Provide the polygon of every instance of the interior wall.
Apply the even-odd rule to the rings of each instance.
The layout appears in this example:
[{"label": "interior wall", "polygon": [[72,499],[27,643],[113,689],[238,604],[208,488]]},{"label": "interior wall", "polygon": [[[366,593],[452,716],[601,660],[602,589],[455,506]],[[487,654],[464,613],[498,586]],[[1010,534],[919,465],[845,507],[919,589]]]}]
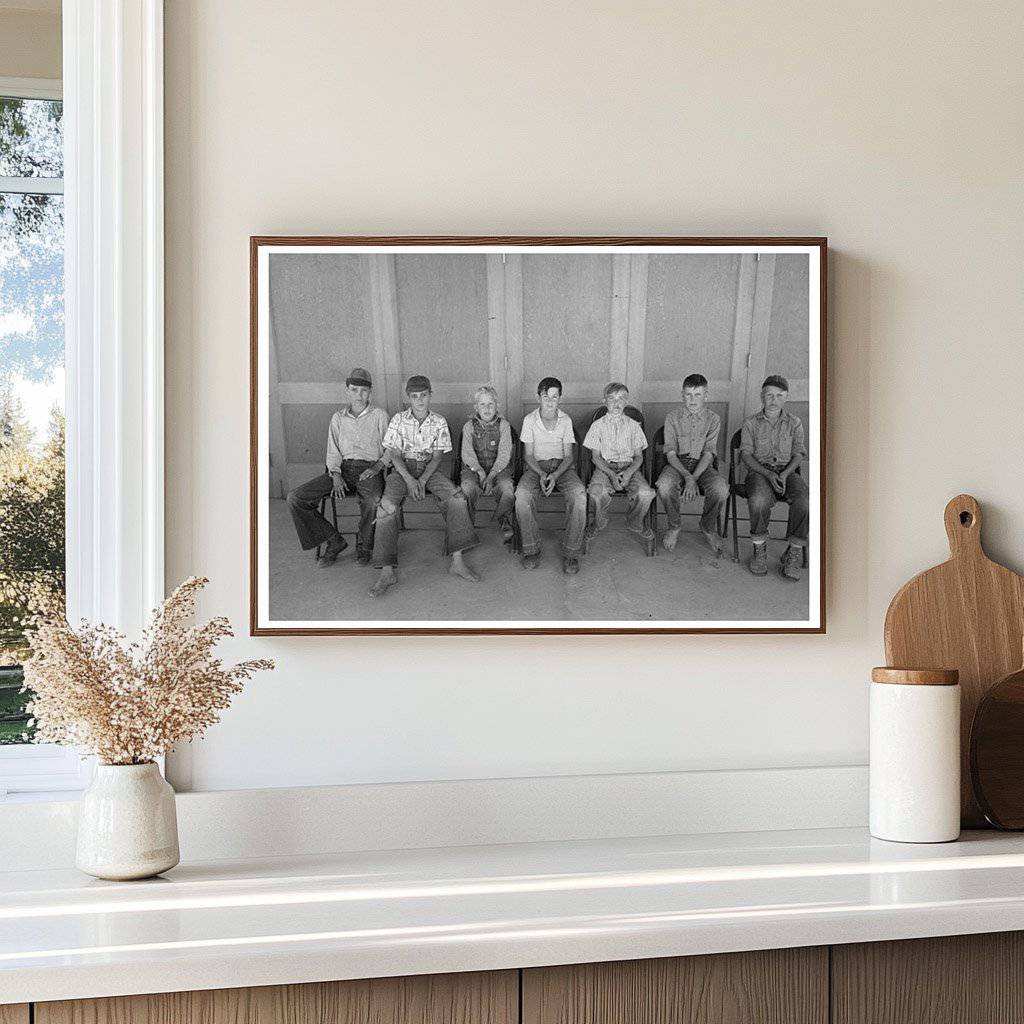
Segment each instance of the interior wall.
[{"label": "interior wall", "polygon": [[[1014,468],[1024,437],[1019,395],[1024,307],[1019,279],[1024,141],[1023,7],[1010,3],[937,7],[926,3],[740,4],[404,0],[388,4],[305,0],[300,6],[242,0],[167,0],[167,560],[169,585],[196,571],[212,578],[201,611],[228,614],[240,633],[227,654],[275,657],[278,671],[255,680],[195,750],[178,783],[201,789],[547,774],[864,763],[867,754],[866,703],[868,671],[882,660],[881,627],[889,597],[910,575],[948,556],[941,512],[949,497],[966,490],[983,502],[988,552],[1018,570],[1024,569],[1024,489]],[[828,235],[830,240],[827,636],[365,638],[248,639],[248,236],[350,233]]]},{"label": "interior wall", "polygon": [[0,78],[25,78],[62,79],[60,0],[37,0],[31,4],[15,1],[10,3],[0,0]]}]

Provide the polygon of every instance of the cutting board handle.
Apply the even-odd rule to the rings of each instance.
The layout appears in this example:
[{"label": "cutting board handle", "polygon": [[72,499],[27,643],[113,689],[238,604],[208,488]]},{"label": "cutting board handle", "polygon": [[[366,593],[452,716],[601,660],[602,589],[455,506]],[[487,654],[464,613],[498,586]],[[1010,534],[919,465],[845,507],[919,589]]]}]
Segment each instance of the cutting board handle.
[{"label": "cutting board handle", "polygon": [[974,497],[966,494],[961,494],[950,500],[945,509],[944,516],[945,525],[952,557],[970,556],[982,556],[981,536],[982,518],[980,505]]}]

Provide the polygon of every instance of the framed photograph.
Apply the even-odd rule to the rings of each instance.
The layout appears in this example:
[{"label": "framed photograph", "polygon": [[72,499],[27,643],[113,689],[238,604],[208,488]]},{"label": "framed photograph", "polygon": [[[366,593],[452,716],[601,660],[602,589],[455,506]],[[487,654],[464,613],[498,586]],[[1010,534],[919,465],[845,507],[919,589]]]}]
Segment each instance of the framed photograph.
[{"label": "framed photograph", "polygon": [[445,237],[252,237],[251,242],[251,634],[824,633],[825,627],[826,239],[820,238]]}]

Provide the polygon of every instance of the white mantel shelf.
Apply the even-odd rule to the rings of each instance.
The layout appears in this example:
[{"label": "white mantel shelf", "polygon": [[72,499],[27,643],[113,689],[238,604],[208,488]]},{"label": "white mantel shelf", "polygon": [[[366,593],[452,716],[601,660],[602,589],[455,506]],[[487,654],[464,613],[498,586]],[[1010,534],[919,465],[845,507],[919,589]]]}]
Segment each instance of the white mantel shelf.
[{"label": "white mantel shelf", "polygon": [[535,843],[185,863],[156,880],[121,884],[93,880],[73,870],[0,872],[0,1003],[521,967],[1024,929],[1024,837],[987,832],[966,833],[958,843],[914,847],[871,840],[861,828]]}]

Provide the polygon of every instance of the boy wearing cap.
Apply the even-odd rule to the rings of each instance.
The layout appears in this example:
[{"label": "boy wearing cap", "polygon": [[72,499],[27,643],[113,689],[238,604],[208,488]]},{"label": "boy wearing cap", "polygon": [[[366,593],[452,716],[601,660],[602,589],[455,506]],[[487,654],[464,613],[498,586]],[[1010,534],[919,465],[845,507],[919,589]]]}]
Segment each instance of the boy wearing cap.
[{"label": "boy wearing cap", "polygon": [[628,496],[626,527],[646,539],[653,539],[653,530],[644,520],[657,492],[644,480],[640,470],[648,443],[640,423],[624,414],[629,394],[626,385],[612,382],[604,388],[604,397],[607,413],[592,422],[582,444],[592,451],[594,467],[588,487],[588,522],[585,535],[588,541],[608,524],[608,508],[613,493],[625,491]]},{"label": "boy wearing cap", "polygon": [[729,496],[729,486],[714,467],[721,427],[720,416],[706,407],[708,382],[702,374],[689,374],[682,383],[683,406],[670,412],[664,423],[664,444],[667,463],[655,485],[667,512],[668,528],[662,540],[665,549],[671,551],[675,548],[681,527],[681,501],[692,501],[703,495],[704,501],[700,530],[717,557],[722,552],[722,543],[718,532],[721,512]]},{"label": "boy wearing cap", "polygon": [[287,499],[301,546],[305,550],[327,544],[317,563],[321,567],[333,566],[340,553],[349,545],[319,510],[322,500],[332,493],[339,498],[354,491],[358,496],[360,515],[357,537],[357,563],[363,566],[370,563],[373,547],[374,519],[384,486],[382,472],[386,462],[383,443],[389,417],[383,409],[370,405],[372,378],[367,370],[358,367],[353,369],[345,382],[351,403],[333,414],[329,427],[326,456],[326,472],[289,492]]},{"label": "boy wearing cap", "polygon": [[479,543],[470,518],[466,495],[437,469],[443,455],[453,450],[448,424],[444,417],[430,411],[431,383],[426,376],[416,375],[409,378],[405,389],[410,407],[392,418],[382,442],[395,469],[386,479],[383,495],[378,508],[373,553],[373,564],[382,572],[369,594],[377,598],[397,582],[398,513],[406,497],[423,498],[428,490],[433,494],[444,516],[446,527],[446,548],[452,555],[451,574],[476,583],[480,578],[464,563],[463,552]]},{"label": "boy wearing cap", "polygon": [[788,381],[780,375],[770,375],[764,381],[761,392],[762,410],[747,419],[742,426],[740,453],[747,472],[745,484],[749,513],[753,552],[749,567],[753,574],[761,576],[768,574],[766,552],[770,514],[776,500],[785,500],[789,505],[787,540],[789,545],[781,561],[784,578],[800,580],[804,550],[808,540],[809,514],[809,488],[799,473],[800,462],[806,455],[803,425],[799,419],[785,410],[789,389]]},{"label": "boy wearing cap", "polygon": [[461,447],[462,472],[461,477],[461,489],[467,498],[472,522],[479,494],[497,494],[497,503],[493,516],[498,522],[506,543],[512,536],[511,514],[514,502],[514,490],[511,465],[512,451],[512,436],[510,423],[498,414],[498,399],[496,390],[488,384],[477,389],[474,395],[474,415],[463,427]]},{"label": "boy wearing cap", "polygon": [[558,408],[563,386],[557,378],[545,377],[538,385],[539,407],[524,418],[521,432],[526,468],[515,491],[515,512],[520,526],[522,542],[522,566],[530,571],[538,566],[541,545],[535,510],[537,493],[549,496],[557,489],[566,500],[566,526],[563,541],[563,571],[570,575],[578,573],[586,523],[586,490],[575,469],[575,435],[570,417]]}]

